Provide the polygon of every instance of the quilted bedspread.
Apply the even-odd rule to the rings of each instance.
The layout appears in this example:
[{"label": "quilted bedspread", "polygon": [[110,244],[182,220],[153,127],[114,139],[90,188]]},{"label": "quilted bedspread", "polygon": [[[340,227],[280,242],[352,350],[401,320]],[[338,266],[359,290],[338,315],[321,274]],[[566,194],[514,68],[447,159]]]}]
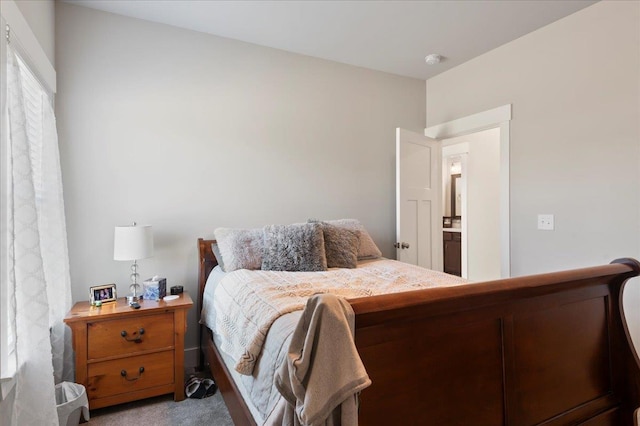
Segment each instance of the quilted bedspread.
[{"label": "quilted bedspread", "polygon": [[229,354],[235,362],[235,370],[244,375],[251,375],[255,364],[261,351],[268,331],[274,321],[282,315],[302,309],[310,296],[319,293],[329,293],[346,298],[352,298],[408,291],[429,288],[459,285],[468,282],[462,278],[388,259],[361,262],[356,269],[332,269],[320,272],[291,272],[281,271],[239,270],[227,273],[215,290],[214,305],[216,311],[215,332],[222,337],[222,350]]}]

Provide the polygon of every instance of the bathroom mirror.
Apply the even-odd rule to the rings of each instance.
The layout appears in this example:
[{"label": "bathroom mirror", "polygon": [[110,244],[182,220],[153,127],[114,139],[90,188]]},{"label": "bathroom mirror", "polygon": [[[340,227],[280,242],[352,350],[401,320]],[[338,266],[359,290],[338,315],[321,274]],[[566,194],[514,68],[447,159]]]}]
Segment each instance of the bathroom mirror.
[{"label": "bathroom mirror", "polygon": [[451,211],[454,218],[460,219],[461,217],[462,201],[461,186],[460,184],[461,174],[451,174]]}]

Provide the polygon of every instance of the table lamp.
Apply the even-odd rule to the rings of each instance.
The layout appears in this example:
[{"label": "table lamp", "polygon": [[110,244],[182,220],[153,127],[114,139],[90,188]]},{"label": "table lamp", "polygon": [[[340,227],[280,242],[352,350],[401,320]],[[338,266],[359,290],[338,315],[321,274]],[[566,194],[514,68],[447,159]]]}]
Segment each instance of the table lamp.
[{"label": "table lamp", "polygon": [[137,260],[148,258],[153,256],[153,239],[152,228],[150,225],[138,226],[134,221],[133,225],[127,226],[116,226],[114,234],[114,260],[129,261],[133,261],[131,268],[132,272],[130,276],[132,282],[130,286],[130,294],[126,297],[129,304],[136,302],[142,298],[138,281],[139,275],[137,272]]}]

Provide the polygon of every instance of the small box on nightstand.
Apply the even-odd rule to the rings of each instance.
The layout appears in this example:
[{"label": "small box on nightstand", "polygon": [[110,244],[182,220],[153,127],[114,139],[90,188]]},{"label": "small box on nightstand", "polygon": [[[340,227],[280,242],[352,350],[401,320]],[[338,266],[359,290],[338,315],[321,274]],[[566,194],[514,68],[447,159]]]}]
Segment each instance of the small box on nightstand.
[{"label": "small box on nightstand", "polygon": [[160,300],[166,296],[166,278],[161,278],[156,276],[148,279],[143,282],[143,300]]}]

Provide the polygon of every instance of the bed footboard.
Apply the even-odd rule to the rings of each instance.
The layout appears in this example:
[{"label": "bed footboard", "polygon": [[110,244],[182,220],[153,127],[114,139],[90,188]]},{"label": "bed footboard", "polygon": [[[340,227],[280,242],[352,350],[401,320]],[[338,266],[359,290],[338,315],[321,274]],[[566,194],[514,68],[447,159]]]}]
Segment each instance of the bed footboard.
[{"label": "bed footboard", "polygon": [[633,410],[640,406],[640,362],[629,340],[621,308],[621,293],[627,279],[640,273],[640,264],[635,260],[623,259],[606,266],[495,281],[460,287],[434,289],[351,300],[356,316],[356,344],[373,384],[362,392],[359,418],[362,425],[393,424],[401,419],[404,424],[455,425],[564,425],[568,424],[633,425]]},{"label": "bed footboard", "polygon": [[[640,275],[640,263],[632,259],[619,259],[609,265],[446,288],[439,288],[349,300],[356,315],[355,339],[358,350],[373,384],[362,392],[359,419],[361,425],[401,424],[406,425],[567,425],[634,425],[633,411],[640,406],[640,361],[637,350],[632,345],[622,310],[621,298],[627,279]],[[221,361],[208,332],[205,328],[201,345],[236,424],[255,424],[247,407]],[[207,277],[217,262],[211,250],[212,240],[200,240],[199,307]]]}]

